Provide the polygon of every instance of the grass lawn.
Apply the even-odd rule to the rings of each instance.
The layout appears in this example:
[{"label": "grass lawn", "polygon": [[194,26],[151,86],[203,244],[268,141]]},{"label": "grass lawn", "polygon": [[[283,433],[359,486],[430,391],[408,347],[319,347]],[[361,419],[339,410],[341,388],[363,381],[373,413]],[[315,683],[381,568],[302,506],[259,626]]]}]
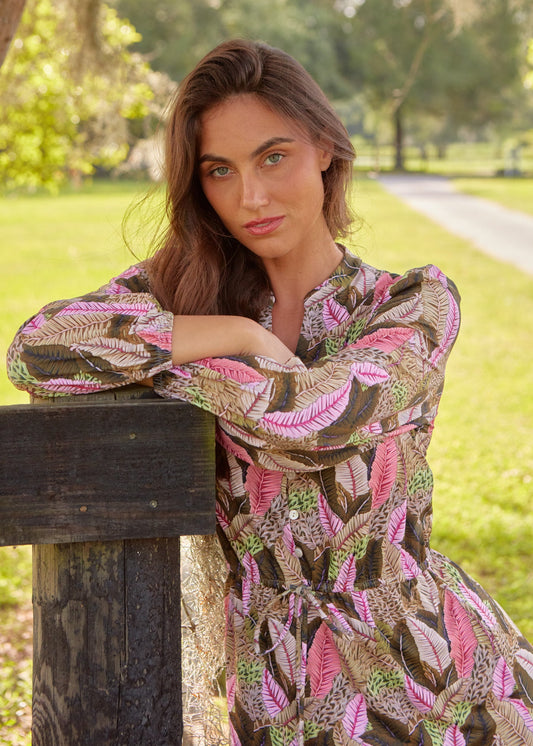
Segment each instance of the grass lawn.
[{"label": "grass lawn", "polygon": [[[369,263],[400,272],[432,261],[458,283],[464,300],[462,330],[448,367],[448,379],[429,456],[435,475],[435,513],[433,546],[453,558],[483,583],[511,614],[526,635],[533,639],[533,571],[530,560],[533,543],[533,446],[532,429],[533,415],[531,341],[533,333],[533,278],[484,255],[406,207],[371,180],[361,179],[355,189],[355,208],[364,221],[349,245]],[[95,288],[135,260],[122,245],[120,231],[121,216],[140,188],[134,185],[103,185],[56,197],[19,197],[0,201],[0,221],[4,271],[0,280],[0,349],[3,355],[18,325],[48,300],[75,295]],[[17,622],[17,611],[29,608],[31,567],[27,549],[0,549],[0,638],[0,744],[30,744],[24,730],[27,721],[29,686],[27,659],[20,656],[27,616]],[[0,371],[0,404],[24,403],[28,398],[8,384],[3,367]],[[14,667],[7,661],[16,658]]]},{"label": "grass lawn", "polygon": [[511,209],[518,210],[533,215],[533,178],[475,178],[466,177],[453,179],[454,185],[462,192],[494,201]]}]

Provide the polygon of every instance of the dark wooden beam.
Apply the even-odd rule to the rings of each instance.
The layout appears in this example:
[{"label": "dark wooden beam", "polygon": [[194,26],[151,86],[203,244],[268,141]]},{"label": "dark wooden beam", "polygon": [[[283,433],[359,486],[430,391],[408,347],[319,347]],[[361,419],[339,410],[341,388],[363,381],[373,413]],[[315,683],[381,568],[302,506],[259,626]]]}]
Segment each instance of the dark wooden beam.
[{"label": "dark wooden beam", "polygon": [[86,402],[37,406],[25,405],[0,408],[0,545],[49,543],[177,536],[187,534],[213,533],[214,529],[214,417],[190,405],[162,400],[102,401],[95,399],[93,404]]}]

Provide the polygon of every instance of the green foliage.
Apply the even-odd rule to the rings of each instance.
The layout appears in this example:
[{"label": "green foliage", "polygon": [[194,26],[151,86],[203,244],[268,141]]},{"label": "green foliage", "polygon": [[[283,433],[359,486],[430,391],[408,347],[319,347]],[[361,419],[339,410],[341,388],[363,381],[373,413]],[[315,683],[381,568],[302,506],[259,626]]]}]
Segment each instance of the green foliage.
[{"label": "green foliage", "polygon": [[98,40],[90,45],[87,36],[76,29],[76,18],[73,6],[64,0],[28,0],[15,40],[0,71],[0,95],[3,105],[0,111],[0,184],[8,188],[45,186],[52,189],[70,174],[90,174],[97,167],[110,168],[121,162],[128,154],[128,133],[126,120],[144,116],[152,94],[147,84],[148,67],[139,57],[128,51],[128,47],[140,38],[131,25],[118,17],[115,10],[103,3],[95,21]]}]

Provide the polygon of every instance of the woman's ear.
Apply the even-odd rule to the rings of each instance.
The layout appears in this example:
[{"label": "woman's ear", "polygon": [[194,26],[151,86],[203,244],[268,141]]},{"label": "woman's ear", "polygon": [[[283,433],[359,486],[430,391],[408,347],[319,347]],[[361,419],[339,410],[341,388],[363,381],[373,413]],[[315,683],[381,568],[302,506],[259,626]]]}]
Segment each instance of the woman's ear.
[{"label": "woman's ear", "polygon": [[320,167],[323,172],[327,170],[331,164],[333,156],[333,147],[332,143],[325,139],[321,138],[318,142],[316,146],[319,153],[319,159]]}]

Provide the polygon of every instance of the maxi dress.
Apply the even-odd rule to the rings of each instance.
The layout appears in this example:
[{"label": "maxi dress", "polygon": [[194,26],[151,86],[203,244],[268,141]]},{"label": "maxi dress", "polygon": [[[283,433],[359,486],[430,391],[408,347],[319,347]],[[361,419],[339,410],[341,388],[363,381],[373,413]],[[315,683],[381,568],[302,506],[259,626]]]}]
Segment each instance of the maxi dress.
[{"label": "maxi dress", "polygon": [[[425,458],[443,386],[445,364],[460,324],[456,286],[434,265],[412,270],[401,276],[379,271],[347,253],[330,277],[306,296],[304,318],[295,358],[283,366],[265,357],[213,358],[173,367],[170,354],[172,318],[151,295],[144,265],[134,266],[96,292],[77,299],[49,304],[21,328],[8,354],[8,372],[14,384],[41,396],[97,391],[153,377],[155,390],[162,396],[188,401],[217,415],[217,441],[224,461],[217,478],[217,530],[229,570],[225,599],[227,684],[230,742],[233,746],[426,744],[436,746],[533,745],[533,649],[494,600],[453,562],[430,548],[432,473]],[[270,329],[272,304],[265,309],[261,322]]]}]

